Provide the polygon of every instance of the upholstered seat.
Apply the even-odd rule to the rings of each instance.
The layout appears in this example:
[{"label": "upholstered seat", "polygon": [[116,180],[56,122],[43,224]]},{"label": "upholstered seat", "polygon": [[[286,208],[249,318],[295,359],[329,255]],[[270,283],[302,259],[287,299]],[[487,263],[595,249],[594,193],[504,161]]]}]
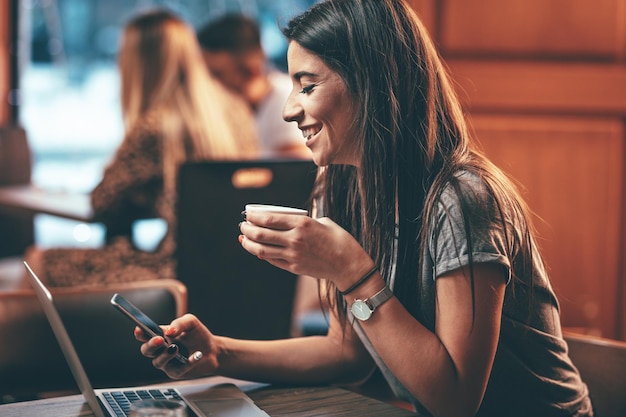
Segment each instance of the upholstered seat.
[{"label": "upholstered seat", "polygon": [[588,386],[596,417],[626,417],[626,342],[609,339],[570,333],[566,333],[565,338],[568,344],[570,357],[579,370],[583,379]]},{"label": "upholstered seat", "polygon": [[[152,367],[151,361],[140,354],[139,344],[133,337],[133,323],[110,305],[110,298],[116,292],[122,294],[157,322],[165,324],[186,312],[187,290],[183,284],[175,280],[156,280],[85,287],[59,288],[52,290],[54,300],[93,385],[97,387],[121,386],[168,380],[166,375]],[[77,392],[77,388],[37,298],[32,290],[0,291],[0,396],[6,401],[34,398],[43,393],[66,391]]]}]

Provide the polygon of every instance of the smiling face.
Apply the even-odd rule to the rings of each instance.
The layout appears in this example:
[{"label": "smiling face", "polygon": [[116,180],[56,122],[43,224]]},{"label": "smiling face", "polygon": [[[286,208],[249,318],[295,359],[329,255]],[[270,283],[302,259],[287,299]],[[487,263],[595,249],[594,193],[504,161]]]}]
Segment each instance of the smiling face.
[{"label": "smiling face", "polygon": [[301,46],[296,41],[291,41],[289,47],[287,56],[290,76],[293,83],[293,88],[284,109],[283,116],[286,121],[296,122],[306,140],[306,146],[310,148],[315,162],[318,166],[325,166],[331,164],[341,164],[358,165],[356,154],[356,139],[350,135],[353,116],[353,101],[341,77],[327,66],[320,58]]}]

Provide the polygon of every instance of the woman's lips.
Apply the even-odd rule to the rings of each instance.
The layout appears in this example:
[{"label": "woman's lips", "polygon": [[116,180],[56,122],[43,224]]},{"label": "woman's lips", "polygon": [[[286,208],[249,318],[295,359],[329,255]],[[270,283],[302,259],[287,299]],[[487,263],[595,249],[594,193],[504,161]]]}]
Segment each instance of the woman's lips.
[{"label": "woman's lips", "polygon": [[321,130],[322,129],[304,129],[306,130],[302,130],[303,135],[306,140],[306,144],[308,147],[310,143],[314,140],[316,136]]}]

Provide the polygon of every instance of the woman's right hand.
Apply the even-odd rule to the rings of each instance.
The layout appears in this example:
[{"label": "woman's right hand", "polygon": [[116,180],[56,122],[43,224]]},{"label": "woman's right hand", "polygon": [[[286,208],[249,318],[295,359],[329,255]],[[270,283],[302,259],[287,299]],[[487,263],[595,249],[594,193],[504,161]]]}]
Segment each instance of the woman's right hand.
[{"label": "woman's right hand", "polygon": [[[218,365],[217,356],[218,351],[215,337],[197,317],[191,314],[186,314],[171,322],[169,326],[163,326],[165,336],[171,341],[171,345],[161,336],[147,338],[144,332],[137,326],[134,331],[134,336],[138,341],[143,342],[140,348],[142,355],[152,359],[152,363],[155,368],[160,369],[173,379],[180,379],[184,377],[190,377],[207,376],[215,373]],[[175,359],[178,349],[172,345],[184,345],[190,353],[188,362],[184,364]]]}]

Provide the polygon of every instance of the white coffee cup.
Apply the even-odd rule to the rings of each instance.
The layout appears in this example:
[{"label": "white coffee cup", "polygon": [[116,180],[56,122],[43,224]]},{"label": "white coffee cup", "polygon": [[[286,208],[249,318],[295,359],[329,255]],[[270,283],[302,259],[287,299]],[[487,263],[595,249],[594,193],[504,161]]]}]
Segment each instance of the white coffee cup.
[{"label": "white coffee cup", "polygon": [[307,216],[309,211],[297,208],[281,206],[261,204],[247,204],[245,207],[245,212],[258,212],[273,213],[282,214],[303,215]]}]

